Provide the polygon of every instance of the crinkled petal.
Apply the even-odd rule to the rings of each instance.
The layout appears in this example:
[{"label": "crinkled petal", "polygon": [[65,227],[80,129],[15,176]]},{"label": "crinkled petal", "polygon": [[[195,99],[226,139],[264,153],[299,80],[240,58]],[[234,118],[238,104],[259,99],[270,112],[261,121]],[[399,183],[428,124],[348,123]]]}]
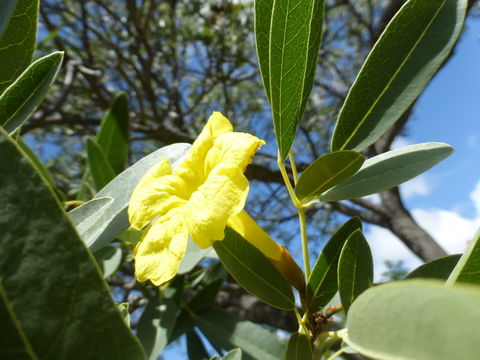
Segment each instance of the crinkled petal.
[{"label": "crinkled petal", "polygon": [[237,214],[229,218],[227,224],[238,233],[246,240],[257,248],[267,257],[275,261],[279,261],[282,256],[283,248],[270,237],[250,216],[244,209]]},{"label": "crinkled petal", "polygon": [[229,217],[239,212],[243,209],[249,190],[249,186],[248,181],[240,169],[234,168],[219,168],[210,174],[206,182],[195,191],[186,205],[185,220],[191,237],[200,247],[205,248],[209,246],[216,240],[222,240],[224,237],[224,230]]},{"label": "crinkled petal", "polygon": [[233,132],[233,127],[227,118],[219,112],[213,112],[200,134],[193,144],[184,160],[182,162],[179,167],[179,171],[187,171],[188,174],[192,175],[188,180],[198,181],[201,184],[204,180],[206,176],[204,169],[205,158],[207,154],[212,147],[216,138],[223,134]]},{"label": "crinkled petal", "polygon": [[163,158],[160,162],[148,170],[134,190],[131,197],[128,209],[129,220],[132,227],[136,229],[141,229],[153,220],[158,215],[165,215],[169,210],[183,205],[195,188],[185,184],[182,178],[176,175],[172,175],[172,169],[168,159]]},{"label": "crinkled petal", "polygon": [[219,137],[215,139],[213,146],[208,153],[205,160],[205,173],[209,174],[215,167],[219,166],[231,168],[237,168],[244,171],[251,162],[253,157],[258,150],[260,146],[265,145],[264,141],[250,134],[237,132],[221,134]]},{"label": "crinkled petal", "polygon": [[140,282],[150,280],[157,286],[162,284],[173,278],[177,272],[181,261],[185,253],[188,239],[188,232],[183,221],[182,208],[179,208],[172,211],[166,216],[160,218],[152,225],[145,230],[143,237],[134,249],[135,267],[135,275]]}]

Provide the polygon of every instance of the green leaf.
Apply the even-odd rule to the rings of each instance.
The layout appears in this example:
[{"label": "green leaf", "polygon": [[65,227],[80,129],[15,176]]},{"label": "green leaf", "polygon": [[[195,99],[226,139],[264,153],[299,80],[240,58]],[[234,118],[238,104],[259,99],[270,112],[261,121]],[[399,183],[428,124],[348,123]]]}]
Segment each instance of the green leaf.
[{"label": "green leaf", "polygon": [[2,0],[0,3],[0,42],[8,25],[10,21],[12,15],[17,5],[18,0]]},{"label": "green leaf", "polygon": [[100,220],[109,208],[112,206],[114,199],[110,197],[102,197],[100,198],[95,198],[70,211],[68,215],[75,226],[78,233],[87,245],[86,238],[90,231],[95,231],[96,227],[101,226]]},{"label": "green leaf", "polygon": [[[10,16],[10,20],[0,39],[0,59],[2,59],[2,64],[0,67],[0,95],[17,78],[32,61],[36,43],[37,23],[39,4],[39,0],[31,0],[29,1],[18,1],[14,11]],[[0,9],[3,11],[13,5],[7,3],[3,4],[6,0],[2,0],[2,6]]]},{"label": "green leaf", "polygon": [[168,342],[169,337],[177,321],[177,306],[174,298],[176,294],[176,289],[169,288],[164,291],[160,297],[151,299],[143,312],[138,324],[138,337],[142,344],[147,354],[148,360],[156,360],[162,352]]},{"label": "green leaf", "polygon": [[332,188],[319,196],[319,200],[324,202],[351,199],[360,197],[380,192],[396,186],[413,178],[429,169],[444,159],[452,153],[453,148],[446,144],[440,143],[423,143],[408,146],[390,151],[369,159],[365,162],[358,172],[348,179]]},{"label": "green leaf", "polygon": [[460,259],[461,255],[457,254],[447,256],[431,261],[420,266],[407,275],[405,279],[422,278],[426,278],[443,280],[447,280],[447,279]]},{"label": "green leaf", "polygon": [[347,314],[351,305],[360,294],[373,285],[373,261],[371,252],[367,241],[363,235],[360,228],[351,234],[344,245],[340,255],[338,266],[338,287],[343,309]]},{"label": "green leaf", "polygon": [[285,350],[285,345],[272,333],[246,320],[241,319],[225,311],[215,308],[196,314],[193,319],[196,325],[214,346],[228,350],[234,348],[241,348],[243,353],[243,359],[248,360],[252,359],[275,360],[282,358]]},{"label": "green leaf", "polygon": [[463,0],[409,0],[400,10],[391,21],[373,48],[350,90],[340,113],[332,139],[332,151],[347,149],[361,151],[373,143],[391,127],[408,108],[423,90],[450,52],[462,29],[467,1]]},{"label": "green leaf", "polygon": [[276,136],[281,157],[286,158],[293,143],[297,126],[302,117],[306,102],[312,88],[322,33],[322,27],[324,8],[324,0],[256,0],[255,5],[255,30],[259,62],[266,93],[271,105]]},{"label": "green leaf", "polygon": [[361,221],[356,217],[349,220],[337,230],[324,247],[315,264],[308,280],[309,295],[311,298],[311,303],[310,307],[312,311],[316,311],[328,304],[338,290],[337,271],[340,254],[345,243],[351,234],[355,231],[362,228]]},{"label": "green leaf", "polygon": [[97,137],[97,142],[103,150],[114,171],[118,173],[124,170],[128,160],[129,142],[128,136],[129,134],[129,122],[128,101],[128,97],[126,93],[122,92],[117,95],[108,111],[102,121]]},{"label": "green leaf", "polygon": [[334,186],[349,178],[358,171],[366,159],[359,153],[352,151],[341,151],[327,154],[320,157],[310,164],[301,175],[295,188],[295,192],[300,201],[308,200],[319,195]]},{"label": "green leaf", "polygon": [[[92,200],[98,199],[104,197],[110,197],[114,199],[112,204],[102,216],[98,218],[98,224],[84,232],[83,239],[90,249],[94,251],[107,244],[130,226],[127,213],[127,209],[131,194],[133,190],[141,178],[149,168],[165,157],[171,162],[174,167],[190,148],[190,144],[183,144],[179,143],[170,145],[157,150],[146,156],[130,167],[126,169],[95,195]],[[78,218],[71,218],[76,226]],[[95,212],[97,209],[91,209]]]},{"label": "green leaf", "polygon": [[285,278],[265,256],[259,250],[249,243],[240,235],[228,226],[225,231],[225,237],[223,241],[216,241],[213,246],[226,270],[234,277],[237,282],[249,292],[271,306],[285,310],[291,310],[296,306],[292,289]]},{"label": "green leaf", "polygon": [[188,360],[205,360],[209,359],[209,356],[202,341],[197,334],[194,329],[186,334],[187,346]]},{"label": "green leaf", "polygon": [[284,358],[286,360],[309,360],[313,359],[312,349],[310,341],[305,334],[301,334],[297,333],[292,334],[289,340],[287,345],[287,349]]},{"label": "green leaf", "polygon": [[476,359],[480,351],[480,332],[476,330],[480,321],[480,291],[477,286],[465,285],[445,286],[443,282],[432,280],[406,280],[373,287],[360,296],[350,309],[347,320],[348,326],[347,342],[359,352],[375,359],[435,360]]},{"label": "green leaf", "polygon": [[0,125],[4,127],[6,131],[12,133],[23,124],[40,104],[56,77],[61,65],[63,57],[63,52],[56,52],[41,58],[30,65],[3,93],[0,97]]},{"label": "green leaf", "polygon": [[222,360],[242,360],[242,352],[240,348],[230,350],[225,356],[223,356]]},{"label": "green leaf", "polygon": [[[8,308],[17,331],[24,334],[37,358],[47,358],[55,354],[64,359],[84,359],[94,354],[97,358],[114,359],[144,359],[145,355],[139,343],[125,325],[112,299],[107,284],[103,281],[91,255],[81,241],[50,188],[46,184],[31,163],[8,135],[0,128],[0,153],[8,160],[0,163],[0,200],[2,204],[0,211],[0,266],[2,297]],[[5,334],[9,325],[0,321],[0,334]],[[8,344],[4,352],[13,351],[16,344]]]},{"label": "green leaf", "polygon": [[478,231],[465,253],[461,257],[447,280],[447,284],[452,284],[458,282],[480,284],[480,231]]},{"label": "green leaf", "polygon": [[87,138],[86,144],[87,154],[87,158],[90,172],[92,176],[95,187],[97,191],[101,189],[107,185],[116,175],[105,155],[104,151],[102,149],[93,139]]},{"label": "green leaf", "polygon": [[122,252],[121,248],[112,246],[105,246],[97,251],[94,255],[97,262],[102,270],[103,276],[104,278],[108,278],[115,274],[119,268],[121,264],[122,260]]}]

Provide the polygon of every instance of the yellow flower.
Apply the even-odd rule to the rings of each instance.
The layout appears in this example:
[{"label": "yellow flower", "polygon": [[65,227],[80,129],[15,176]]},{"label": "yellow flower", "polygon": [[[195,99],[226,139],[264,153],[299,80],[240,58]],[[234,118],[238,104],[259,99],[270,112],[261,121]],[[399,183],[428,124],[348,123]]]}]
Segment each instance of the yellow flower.
[{"label": "yellow flower", "polygon": [[227,224],[251,242],[273,261],[280,261],[286,251],[261,230],[243,209],[249,190],[248,181],[243,173],[257,150],[265,142],[247,133],[234,132],[229,120],[218,112],[214,112],[199,136],[179,166],[174,171],[168,161],[164,159],[146,173],[133,192],[128,211],[131,226],[136,229],[146,228],[142,238],[134,250],[136,276],[139,281],[150,280],[158,286],[174,277],[185,252],[188,235],[202,248],[210,247],[214,241],[223,240],[225,228]]}]

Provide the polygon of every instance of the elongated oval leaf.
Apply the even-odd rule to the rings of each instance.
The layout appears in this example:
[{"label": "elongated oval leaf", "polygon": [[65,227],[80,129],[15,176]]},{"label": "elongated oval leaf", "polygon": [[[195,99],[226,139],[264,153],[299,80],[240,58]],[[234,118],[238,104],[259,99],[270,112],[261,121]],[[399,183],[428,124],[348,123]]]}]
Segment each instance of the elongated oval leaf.
[{"label": "elongated oval leaf", "polygon": [[215,242],[213,246],[223,264],[227,270],[241,286],[261,300],[273,307],[279,308],[285,310],[291,310],[296,306],[292,289],[285,278],[275,267],[259,250],[249,243],[240,235],[232,229],[227,227],[225,231],[225,236],[224,240]]},{"label": "elongated oval leaf", "polygon": [[103,278],[107,279],[116,273],[120,266],[122,262],[122,249],[119,247],[110,246],[110,245],[102,248],[94,254],[96,260],[98,264],[102,271]]},{"label": "elongated oval leaf", "polygon": [[341,151],[327,154],[317,159],[309,165],[301,175],[295,188],[295,192],[300,201],[305,201],[319,195],[330,188],[347,179],[357,172],[366,159],[359,153],[352,151]]},{"label": "elongated oval leaf", "polygon": [[[10,137],[0,129],[0,153],[8,160],[0,163],[0,199],[3,205],[0,209],[0,267],[2,296],[15,320],[15,327],[27,339],[37,359],[49,358],[53,354],[64,359],[84,359],[94,354],[97,358],[116,359],[144,359],[145,355],[139,343],[125,325],[97,268],[91,255],[82,243],[53,193]],[[0,334],[5,334],[6,326],[3,320],[0,324]]]},{"label": "elongated oval leaf", "polygon": [[312,88],[318,53],[321,41],[324,6],[324,0],[260,0],[255,2],[255,30],[259,62],[266,93],[271,105],[276,137],[281,156],[285,159],[293,143],[297,126],[302,117],[306,102]]},{"label": "elongated oval leaf", "polygon": [[63,57],[63,52],[56,52],[40,59],[31,64],[4,92],[0,97],[0,125],[4,127],[8,132],[12,133],[26,121],[41,102],[45,96],[56,76],[61,65]]},{"label": "elongated oval leaf", "polygon": [[290,338],[287,345],[287,349],[284,358],[286,360],[311,360],[313,357],[311,345],[309,340],[306,335],[297,333],[293,333]]},{"label": "elongated oval leaf", "polygon": [[429,279],[434,279],[445,280],[449,277],[459,260],[461,256],[460,254],[446,256],[438,259],[436,259],[431,261],[420,266],[407,275],[406,279],[420,278]]},{"label": "elongated oval leaf", "polygon": [[102,197],[100,198],[96,198],[77,207],[69,212],[68,214],[71,220],[75,225],[77,231],[81,238],[84,239],[85,235],[94,228],[96,223],[102,218],[105,213],[111,206],[114,200],[113,198],[109,197]]},{"label": "elongated oval leaf", "polygon": [[174,297],[176,291],[170,288],[163,292],[162,296],[157,298],[151,299],[143,312],[138,324],[137,330],[138,336],[147,354],[148,360],[156,360],[162,352],[168,342],[168,339],[177,321],[177,306]]},{"label": "elongated oval leaf", "polygon": [[104,187],[115,177],[116,173],[112,168],[104,152],[100,146],[92,139],[88,138],[86,142],[87,156],[90,173],[91,173],[95,187],[97,191]]},{"label": "elongated oval leaf", "polygon": [[374,157],[367,160],[358,172],[348,179],[327,191],[318,197],[320,201],[336,201],[357,198],[386,190],[409,180],[426,171],[451,154],[453,150],[451,146],[441,143],[422,143],[408,146],[390,151]]},{"label": "elongated oval leaf", "polygon": [[[0,68],[0,94],[18,77],[31,62],[35,51],[37,27],[37,23],[39,4],[39,0],[31,0],[29,1],[18,1],[14,11],[10,16],[9,22],[0,39],[0,58],[2,62]],[[2,4],[2,10],[9,8],[8,4]],[[2,3],[6,1],[2,0]]]},{"label": "elongated oval leaf", "polygon": [[314,266],[308,281],[308,289],[311,303],[310,305],[311,311],[316,311],[328,304],[338,290],[338,281],[337,273],[338,263],[343,246],[351,234],[355,231],[362,228],[361,222],[356,216],[341,226],[330,239],[323,249]]},{"label": "elongated oval leaf", "polygon": [[389,24],[373,48],[350,90],[340,113],[332,139],[332,151],[347,149],[361,151],[377,140],[407,109],[423,90],[450,52],[460,33],[464,20],[467,0],[410,0],[402,7]]},{"label": "elongated oval leaf", "polygon": [[266,360],[277,360],[282,358],[285,350],[285,346],[274,334],[259,326],[246,320],[241,319],[221,309],[213,308],[195,315],[193,318],[195,324],[215,347],[229,350],[233,348],[241,348],[243,355],[242,359],[247,360],[255,360],[259,359]]},{"label": "elongated oval leaf", "polygon": [[17,5],[18,0],[2,0],[0,3],[0,42],[8,25],[10,21],[12,15]]},{"label": "elongated oval leaf", "polygon": [[343,247],[340,257],[338,267],[338,287],[343,309],[347,314],[351,305],[360,294],[373,285],[373,258],[367,241],[360,230],[355,230],[349,237]]},{"label": "elongated oval leaf", "polygon": [[128,98],[127,94],[122,92],[118,94],[102,121],[97,137],[97,142],[103,150],[107,158],[115,172],[119,173],[124,170],[127,162],[129,147],[129,138],[128,140],[129,128]]},{"label": "elongated oval leaf", "polygon": [[478,231],[468,248],[466,252],[462,255],[457,264],[453,270],[447,281],[448,284],[452,284],[456,282],[462,282],[467,283],[480,284],[480,231]]},{"label": "elongated oval leaf", "polygon": [[375,359],[435,360],[476,359],[480,351],[480,332],[476,331],[480,322],[480,291],[478,287],[465,285],[445,286],[443,282],[432,280],[407,280],[379,286],[370,289],[360,296],[350,309],[347,320],[348,326],[348,343],[359,352]]},{"label": "elongated oval leaf", "polygon": [[[98,219],[98,224],[94,227],[84,233],[83,238],[88,247],[94,251],[105,245],[111,241],[130,226],[127,213],[127,209],[131,194],[133,190],[145,172],[162,158],[165,157],[175,166],[177,162],[190,148],[190,144],[174,144],[162,148],[146,156],[124,171],[100,191],[96,195],[94,199],[105,197],[110,197],[114,199],[112,204],[108,210]],[[73,218],[74,224],[77,225],[75,217]]]}]

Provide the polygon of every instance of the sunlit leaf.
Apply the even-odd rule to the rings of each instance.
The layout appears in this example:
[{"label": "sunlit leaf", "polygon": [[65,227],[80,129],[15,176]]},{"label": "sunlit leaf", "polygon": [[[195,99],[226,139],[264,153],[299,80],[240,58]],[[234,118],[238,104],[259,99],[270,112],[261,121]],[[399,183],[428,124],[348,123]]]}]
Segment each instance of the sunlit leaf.
[{"label": "sunlit leaf", "polygon": [[309,293],[311,300],[310,306],[312,311],[316,311],[328,304],[338,290],[338,279],[337,275],[338,263],[343,246],[351,234],[355,231],[362,228],[362,224],[358,218],[354,217],[348,221],[334,233],[321,252],[314,266],[308,281]]},{"label": "sunlit leaf", "polygon": [[409,0],[404,5],[390,22],[373,48],[350,90],[340,113],[332,139],[332,151],[347,149],[361,151],[377,140],[408,108],[423,90],[450,52],[462,29],[467,2],[466,0]]},{"label": "sunlit leaf", "polygon": [[287,345],[287,349],[284,358],[286,360],[309,360],[313,359],[311,344],[309,340],[305,334],[293,333],[290,338]]},{"label": "sunlit leaf", "polygon": [[213,246],[223,264],[229,273],[234,277],[237,282],[249,292],[271,306],[286,310],[290,310],[294,308],[295,302],[292,289],[287,281],[271,262],[259,250],[249,243],[240,235],[232,229],[227,227],[225,231],[225,236],[224,240],[215,242]]},{"label": "sunlit leaf", "polygon": [[480,290],[478,286],[466,285],[445,286],[443,282],[432,280],[406,280],[373,287],[362,294],[353,304],[348,314],[348,344],[361,353],[375,359],[394,360],[398,359],[413,360],[429,360],[476,359],[480,351],[480,332],[476,331],[480,322]]},{"label": "sunlit leaf", "polygon": [[359,228],[351,234],[345,243],[341,252],[338,265],[338,287],[343,308],[346,314],[351,306],[360,294],[373,285],[373,260],[369,245]]},{"label": "sunlit leaf", "polygon": [[366,159],[359,153],[351,151],[341,151],[327,154],[317,159],[306,168],[301,175],[295,188],[295,192],[300,201],[305,201],[319,195],[334,186],[347,179],[357,172]]},{"label": "sunlit leaf", "polygon": [[39,0],[18,1],[14,11],[10,16],[2,11],[7,11],[12,8],[11,0],[2,0],[0,9],[2,12],[0,19],[4,21],[9,18],[8,26],[3,30],[3,35],[0,39],[0,59],[2,59],[0,70],[0,94],[23,72],[32,61],[36,43],[37,23],[39,4]]},{"label": "sunlit leaf", "polygon": [[429,169],[444,159],[452,153],[453,149],[449,145],[441,143],[422,143],[408,146],[393,150],[376,156],[365,161],[359,171],[345,181],[328,190],[318,197],[320,201],[334,201],[358,198],[383,191],[403,183],[413,178]]},{"label": "sunlit leaf", "polygon": [[0,125],[4,127],[6,131],[11,133],[21,126],[30,116],[38,106],[39,106],[56,77],[61,65],[63,57],[63,52],[56,52],[41,58],[30,65],[3,93],[0,97]]},{"label": "sunlit leaf", "polygon": [[281,156],[285,159],[293,143],[297,126],[303,114],[304,108],[312,87],[319,49],[321,41],[324,6],[324,0],[256,0],[255,5],[255,29],[258,58],[265,88],[272,110],[276,138]]},{"label": "sunlit leaf", "polygon": [[447,280],[447,284],[452,284],[456,282],[471,283],[476,284],[480,284],[480,230],[475,236],[469,246],[467,250],[461,257]]},{"label": "sunlit leaf", "polygon": [[438,279],[445,280],[448,278],[462,255],[457,254],[455,255],[451,255],[436,259],[429,262],[421,265],[406,276],[406,279],[421,278],[428,279]]}]

